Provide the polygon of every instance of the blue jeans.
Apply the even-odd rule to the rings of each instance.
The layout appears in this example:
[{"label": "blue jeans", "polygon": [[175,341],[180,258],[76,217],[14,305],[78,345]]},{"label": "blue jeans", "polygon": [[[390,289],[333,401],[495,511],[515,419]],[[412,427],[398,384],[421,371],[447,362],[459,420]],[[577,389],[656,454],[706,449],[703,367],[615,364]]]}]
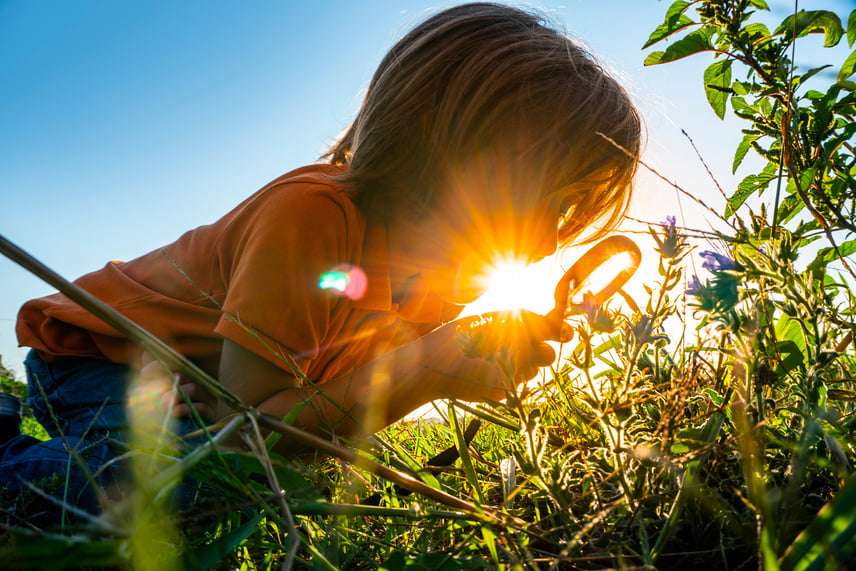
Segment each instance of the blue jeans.
[{"label": "blue jeans", "polygon": [[[128,424],[125,407],[130,368],[121,364],[86,358],[63,358],[55,362],[44,362],[33,349],[25,361],[28,385],[27,405],[32,409],[37,420],[48,432],[50,439],[42,441],[26,435],[16,436],[0,447],[0,486],[8,486],[11,490],[28,488],[26,483],[35,484],[58,473],[62,478],[53,493],[57,498],[93,514],[100,512],[93,482],[108,492],[118,490],[127,478],[127,466],[115,460],[126,451]],[[48,505],[46,509],[53,510],[55,515],[61,512],[61,507]]]}]

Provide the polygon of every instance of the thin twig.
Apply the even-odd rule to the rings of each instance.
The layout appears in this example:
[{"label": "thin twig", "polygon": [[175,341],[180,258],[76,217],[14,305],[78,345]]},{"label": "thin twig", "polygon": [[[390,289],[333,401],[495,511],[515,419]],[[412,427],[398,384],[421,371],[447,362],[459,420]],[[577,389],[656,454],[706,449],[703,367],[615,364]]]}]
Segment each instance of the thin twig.
[{"label": "thin twig", "polygon": [[[714,230],[710,231],[707,231],[699,229],[691,229],[685,226],[677,226],[683,236],[700,240],[719,239],[722,235]],[[653,226],[660,226],[662,223],[648,221],[633,217],[629,215],[625,215],[625,219],[642,224]],[[635,234],[650,235],[649,230],[640,230],[626,229],[622,228],[622,232]]]},{"label": "thin twig", "polygon": [[701,163],[709,176],[722,196],[727,202],[728,198],[721,186],[704,159],[694,142],[692,138],[683,127],[680,132],[686,137]]},{"label": "thin twig", "polygon": [[[823,215],[818,212],[811,203],[807,194],[803,188],[792,159],[789,155],[785,157],[786,165],[794,183],[798,194],[814,217],[821,225],[824,232],[827,238],[831,244],[839,260],[850,275],[856,279],[856,274],[847,262],[845,258],[841,253],[833,236],[831,228]],[[783,141],[783,147],[788,142]]]},{"label": "thin twig", "polygon": [[293,516],[285,499],[285,494],[281,492],[282,488],[277,479],[264,441],[255,418],[251,415],[247,415],[253,429],[252,437],[247,438],[246,442],[259,458],[264,466],[269,485],[274,492],[278,492],[276,496],[286,524],[289,537],[289,550],[281,567],[284,571],[289,571],[292,567],[300,544],[300,540]]},{"label": "thin twig", "polygon": [[603,133],[596,133],[612,144],[617,148],[635,160],[653,174],[700,205],[716,217],[723,221],[732,228],[736,229],[734,225],[707,204],[686,190],[676,183],[668,179],[644,161],[637,157],[618,143]]},{"label": "thin twig", "polygon": [[120,529],[83,510],[65,502],[47,493],[30,482],[24,481],[23,484],[33,492],[49,502],[60,506],[65,510],[73,513],[77,516],[97,524],[99,528],[106,532],[110,532],[116,535],[121,535]]},{"label": "thin twig", "polygon": [[[66,511],[72,506],[68,502],[68,483],[72,460],[76,464],[87,481],[94,491],[99,502],[103,503],[107,497],[106,493],[94,478],[88,467],[78,452],[78,448],[84,441],[83,437],[72,447],[59,421],[54,412],[53,407],[37,375],[33,375],[33,379],[49,414],[68,454],[68,459],[66,463],[66,469],[65,482],[63,490],[63,498],[59,501],[63,508],[61,521],[65,522]],[[91,422],[82,436],[85,436],[91,426]],[[24,481],[27,485],[31,487],[29,482]],[[72,511],[79,512],[76,508]]]}]

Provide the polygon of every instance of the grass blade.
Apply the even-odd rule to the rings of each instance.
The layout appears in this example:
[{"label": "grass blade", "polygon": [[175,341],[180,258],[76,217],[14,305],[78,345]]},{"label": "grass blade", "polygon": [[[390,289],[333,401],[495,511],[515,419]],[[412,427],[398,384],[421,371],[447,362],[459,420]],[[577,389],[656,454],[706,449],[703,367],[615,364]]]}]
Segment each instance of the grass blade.
[{"label": "grass blade", "polygon": [[847,484],[840,491],[835,498],[824,507],[804,532],[800,534],[780,559],[780,567],[782,571],[811,571],[838,567],[851,560],[856,552],[856,476],[851,476]]}]

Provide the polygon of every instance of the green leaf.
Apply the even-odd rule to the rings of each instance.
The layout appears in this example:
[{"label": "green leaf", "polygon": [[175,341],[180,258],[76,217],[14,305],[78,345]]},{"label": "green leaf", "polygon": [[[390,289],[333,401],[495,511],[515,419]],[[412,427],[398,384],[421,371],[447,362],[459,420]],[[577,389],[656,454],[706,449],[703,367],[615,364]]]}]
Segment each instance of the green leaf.
[{"label": "green leaf", "polygon": [[[294,406],[281,420],[283,422],[290,425],[294,424],[297,418],[307,405],[305,401]],[[270,451],[279,441],[282,435],[277,432],[273,432],[265,438],[265,443],[266,449]]]},{"label": "green leaf", "polygon": [[837,79],[838,82],[848,79],[856,70],[856,50],[854,50],[845,60],[842,65],[839,73]]},{"label": "green leaf", "polygon": [[657,27],[652,33],[642,48],[645,49],[684,28],[695,23],[692,19],[685,15],[684,12],[691,2],[683,0],[678,0],[669,7],[666,14],[664,23]]},{"label": "green leaf", "polygon": [[832,156],[844,144],[850,142],[856,133],[856,123],[848,123],[841,131],[839,134],[834,137],[827,140],[823,145],[823,151],[822,156],[828,158]]},{"label": "green leaf", "polygon": [[380,571],[403,571],[407,564],[404,552],[400,550],[393,550],[388,558],[380,567]]},{"label": "green leaf", "polygon": [[732,169],[732,173],[736,173],[736,170],[743,161],[752,143],[761,137],[761,135],[757,133],[749,133],[751,134],[746,134],[736,149]]},{"label": "green leaf", "polygon": [[732,89],[736,94],[740,96],[744,96],[748,94],[748,90],[750,86],[747,82],[735,81],[732,85]]},{"label": "green leaf", "polygon": [[749,43],[756,44],[769,42],[771,35],[768,28],[764,24],[758,23],[751,23],[744,26],[741,31],[741,37],[745,37]]},{"label": "green leaf", "polygon": [[807,347],[807,343],[803,329],[797,321],[786,315],[782,315],[779,319],[775,327],[776,336],[783,341],[780,343],[789,343],[794,345],[801,355],[806,354]]},{"label": "green leaf", "polygon": [[692,19],[682,13],[674,23],[674,24],[665,23],[660,25],[649,37],[641,49],[645,49],[658,42],[676,33],[681,30],[697,23],[692,20]]},{"label": "green leaf", "polygon": [[706,69],[703,76],[705,92],[709,103],[719,118],[724,120],[726,102],[729,96],[729,90],[731,82],[731,71],[732,59],[725,59],[713,63]]},{"label": "green leaf", "polygon": [[801,571],[829,569],[845,565],[856,553],[856,476],[851,476],[848,482],[828,504],[823,507],[811,523],[786,550],[779,562],[781,571]]},{"label": "green leaf", "polygon": [[856,10],[853,10],[850,14],[848,20],[847,30],[847,34],[848,46],[851,48],[856,40]]},{"label": "green leaf", "polygon": [[480,504],[483,504],[485,501],[480,482],[477,477],[474,469],[466,440],[464,435],[464,431],[457,417],[454,405],[450,404],[448,408],[449,418],[449,423],[454,430],[454,438],[456,447],[458,450],[463,468],[469,482],[474,489]]},{"label": "green leaf", "polygon": [[856,252],[856,240],[851,240],[838,245],[838,252],[831,246],[820,250],[814,259],[807,268],[810,271],[816,271],[824,268],[830,263],[838,259],[840,253],[840,257],[846,257]]},{"label": "green leaf", "polygon": [[[800,188],[805,190],[810,186],[815,174],[815,168],[810,168],[800,172],[799,178]],[[798,195],[796,181],[794,177],[790,177],[787,184],[786,189],[787,194],[790,195],[794,194]]]},{"label": "green leaf", "polygon": [[725,216],[728,217],[734,214],[737,210],[753,192],[757,190],[760,194],[776,176],[776,165],[772,163],[768,163],[761,173],[746,176],[738,185],[738,189],[728,200],[726,207]]},{"label": "green leaf", "polygon": [[499,555],[496,546],[496,536],[493,531],[487,526],[482,526],[481,530],[484,543],[488,550],[497,568],[501,565]]},{"label": "green leaf", "polygon": [[800,10],[796,15],[796,20],[793,15],[787,17],[775,31],[774,34],[784,34],[786,40],[791,41],[811,33],[823,33],[825,37],[824,42],[824,47],[831,47],[837,45],[844,33],[840,19],[835,13],[823,10],[811,11]]},{"label": "green leaf", "polygon": [[753,193],[754,188],[746,186],[747,187],[738,187],[738,190],[728,199],[725,211],[725,217],[728,218],[734,214],[745,201]]},{"label": "green leaf", "polygon": [[[303,490],[302,496],[321,497],[320,489],[307,479],[301,471],[286,464],[277,464],[275,468],[275,473],[280,484],[287,490]],[[241,478],[248,479],[253,475],[265,476],[267,472],[263,463],[255,456],[245,453],[222,451],[220,455],[228,461],[230,467],[235,473],[239,473]],[[193,473],[200,477],[205,475],[200,471],[208,468],[202,468]]]},{"label": "green leaf", "polygon": [[[816,219],[811,219],[806,222],[800,222],[797,229],[794,233],[794,235],[804,236],[808,233],[823,229],[820,224]],[[817,240],[820,236],[816,235],[813,237],[808,238],[802,237],[799,241],[799,247],[803,247],[812,242]]]},{"label": "green leaf", "polygon": [[204,543],[192,551],[186,554],[185,564],[191,568],[206,569],[212,569],[223,560],[239,545],[251,535],[258,527],[259,523],[264,515],[263,511],[238,528],[225,533],[209,543]]},{"label": "green leaf", "polygon": [[805,203],[797,194],[791,194],[784,199],[780,205],[777,214],[777,219],[780,224],[785,224],[788,222],[805,207]]},{"label": "green leaf", "polygon": [[768,6],[764,0],[749,0],[749,4],[756,8],[761,9],[766,11],[770,11]]},{"label": "green leaf", "polygon": [[752,115],[758,112],[757,107],[750,106],[742,97],[735,96],[731,98],[731,102],[732,108],[735,114]]},{"label": "green leaf", "polygon": [[686,10],[691,4],[691,2],[684,0],[675,0],[667,10],[665,17],[665,23],[669,23],[677,21],[680,16],[684,14]]},{"label": "green leaf", "polygon": [[804,363],[804,356],[798,345],[793,340],[786,340],[776,343],[777,349],[782,358],[776,368],[776,376],[781,378],[790,372]]},{"label": "green leaf", "polygon": [[611,337],[605,342],[593,349],[592,354],[593,357],[598,357],[604,353],[619,347],[621,346],[621,335],[616,335]]},{"label": "green leaf", "polygon": [[832,66],[831,64],[827,64],[811,69],[804,74],[798,76],[798,84],[803,84],[809,79],[818,73]]},{"label": "green leaf", "polygon": [[660,63],[665,63],[662,60],[665,55],[665,51],[655,51],[648,55],[645,59],[643,65],[647,66],[652,65],[656,65]]},{"label": "green leaf", "polygon": [[704,27],[689,34],[668,47],[664,52],[660,51],[651,53],[644,61],[644,65],[655,65],[675,61],[702,51],[708,51],[713,49],[709,31]]}]

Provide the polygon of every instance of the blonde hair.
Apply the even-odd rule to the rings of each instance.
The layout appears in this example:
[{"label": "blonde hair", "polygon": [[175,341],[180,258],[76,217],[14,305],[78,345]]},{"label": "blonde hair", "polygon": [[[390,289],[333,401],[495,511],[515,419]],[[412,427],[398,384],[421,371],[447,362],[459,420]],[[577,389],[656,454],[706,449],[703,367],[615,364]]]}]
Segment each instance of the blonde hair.
[{"label": "blonde hair", "polygon": [[564,192],[567,196],[558,234],[561,243],[565,245],[599,219],[604,221],[590,238],[604,234],[626,211],[641,144],[641,119],[627,93],[582,46],[548,26],[541,17],[512,7],[478,2],[450,8],[424,21],[396,43],[380,64],[371,81],[356,119],[325,156],[332,163],[350,166],[344,178],[352,185],[354,201],[369,217],[416,216],[429,207],[446,168],[509,136],[526,138],[526,156],[542,162],[539,167],[549,173],[550,189],[534,189],[541,193]]}]

